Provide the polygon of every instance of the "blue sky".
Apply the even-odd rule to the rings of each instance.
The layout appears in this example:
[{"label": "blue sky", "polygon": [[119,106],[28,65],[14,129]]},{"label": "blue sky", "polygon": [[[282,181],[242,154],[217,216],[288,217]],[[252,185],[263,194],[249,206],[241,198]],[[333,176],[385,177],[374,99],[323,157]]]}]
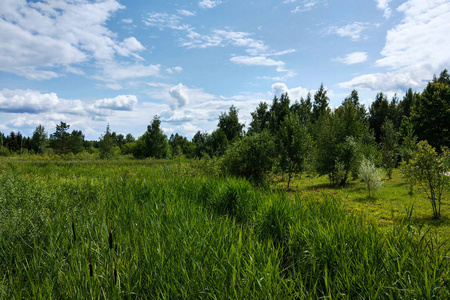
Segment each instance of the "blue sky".
[{"label": "blue sky", "polygon": [[168,135],[177,132],[190,138],[199,130],[210,131],[216,127],[219,114],[234,104],[239,110],[240,121],[250,124],[250,114],[261,101],[271,102],[274,96],[288,91],[292,102],[317,89],[322,82],[328,90],[332,107],[337,107],[353,88],[359,92],[361,102],[369,106],[377,92],[383,91],[391,97],[396,93],[401,97],[409,87],[420,92],[433,75],[450,66],[450,2],[442,0],[361,0],[345,1],[317,0],[271,0],[263,1],[213,0],[180,1],[116,0],[51,0],[46,1],[0,0],[0,131],[6,134],[14,130],[30,136],[37,125],[43,124],[49,134],[55,132],[55,125],[62,121],[71,125],[71,129],[82,130],[87,139],[98,139],[108,124],[113,131],[141,136],[155,114],[161,118],[163,131]]}]

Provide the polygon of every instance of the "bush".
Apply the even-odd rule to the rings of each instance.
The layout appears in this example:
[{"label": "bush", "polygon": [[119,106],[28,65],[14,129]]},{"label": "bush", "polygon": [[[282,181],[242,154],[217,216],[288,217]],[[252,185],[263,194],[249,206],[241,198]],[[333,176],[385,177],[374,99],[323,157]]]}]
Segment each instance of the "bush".
[{"label": "bush", "polygon": [[442,194],[446,186],[449,182],[449,178],[448,174],[450,167],[445,163],[450,153],[448,148],[444,147],[441,154],[437,154],[434,148],[429,145],[427,141],[420,141],[417,145],[417,151],[413,152],[410,160],[406,167],[405,173],[408,177],[410,181],[419,183],[422,190],[430,201],[433,211],[433,218],[437,219],[440,218],[441,206],[441,200]]},{"label": "bush", "polygon": [[243,177],[259,184],[264,182],[268,177],[274,163],[275,149],[273,138],[267,131],[261,132],[263,133],[246,136],[232,145],[232,147],[227,150],[221,161],[221,168],[224,172],[233,176]]},{"label": "bush", "polygon": [[359,176],[361,180],[365,182],[369,195],[368,196],[370,199],[372,191],[372,193],[379,189],[382,185],[382,176],[380,170],[375,166],[373,162],[369,160],[364,158],[359,169]]}]

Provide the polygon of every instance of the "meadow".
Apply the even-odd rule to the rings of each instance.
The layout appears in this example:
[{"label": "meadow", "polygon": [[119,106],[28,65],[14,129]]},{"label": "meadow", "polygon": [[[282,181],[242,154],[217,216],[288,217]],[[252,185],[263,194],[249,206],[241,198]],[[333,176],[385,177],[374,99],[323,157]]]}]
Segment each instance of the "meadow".
[{"label": "meadow", "polygon": [[270,186],[256,188],[245,180],[220,176],[209,171],[207,164],[194,161],[160,160],[53,160],[0,158],[0,299],[116,299],[120,298],[139,299],[243,299],[448,299],[450,295],[449,208],[445,194],[441,220],[432,221],[429,204],[416,190],[411,196],[407,185],[398,171],[373,198],[368,199],[362,183],[353,180],[345,189],[328,187],[326,178],[305,176],[295,179],[292,191],[285,192],[285,183],[280,177]]}]

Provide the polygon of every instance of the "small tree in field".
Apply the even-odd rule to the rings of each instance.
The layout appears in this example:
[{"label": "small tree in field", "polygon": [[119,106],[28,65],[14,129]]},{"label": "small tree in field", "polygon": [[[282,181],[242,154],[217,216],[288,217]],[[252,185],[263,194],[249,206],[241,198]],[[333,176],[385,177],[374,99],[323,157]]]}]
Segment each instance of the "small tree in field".
[{"label": "small tree in field", "polygon": [[444,147],[441,154],[437,154],[434,148],[429,145],[427,141],[420,141],[417,145],[417,151],[412,153],[412,157],[406,166],[407,170],[406,175],[419,184],[422,190],[430,201],[433,211],[433,218],[437,219],[440,218],[441,208],[441,202],[442,194],[446,186],[449,182],[448,172],[450,168],[445,162],[450,154],[448,148]]},{"label": "small tree in field", "polygon": [[376,168],[376,167],[373,162],[369,160],[364,158],[362,162],[358,172],[359,176],[365,183],[369,194],[368,196],[370,199],[372,193],[379,189],[382,185],[382,177],[380,169]]}]

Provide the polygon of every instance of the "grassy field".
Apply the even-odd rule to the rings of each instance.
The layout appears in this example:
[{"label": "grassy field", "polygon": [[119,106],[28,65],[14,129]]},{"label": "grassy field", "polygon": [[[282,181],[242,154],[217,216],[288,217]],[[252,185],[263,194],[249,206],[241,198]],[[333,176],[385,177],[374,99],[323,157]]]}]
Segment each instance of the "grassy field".
[{"label": "grassy field", "polygon": [[[385,176],[382,187],[376,192],[374,197],[369,198],[364,183],[359,180],[353,180],[344,188],[329,185],[329,181],[327,176],[318,177],[306,176],[294,180],[292,186],[293,188],[290,194],[303,196],[311,196],[319,200],[323,194],[337,197],[343,200],[345,209],[352,213],[362,215],[368,221],[384,227],[389,228],[400,223],[410,213],[413,224],[421,225],[433,235],[437,235],[442,240],[450,239],[450,192],[447,188],[442,197],[441,218],[437,220],[432,218],[433,214],[430,202],[417,184],[413,186],[413,191],[411,194],[410,185],[398,169],[393,171],[392,180]],[[275,185],[278,189],[286,188],[286,182],[281,178],[277,178]]]},{"label": "grassy field", "polygon": [[[255,189],[247,181],[206,175],[198,164],[151,160],[95,161],[51,161],[10,159],[0,159],[0,299],[84,299],[88,298],[115,299],[119,298],[290,299],[445,299],[450,297],[450,269],[449,248],[447,240],[449,209],[446,203],[442,210],[443,220],[436,222],[430,220],[430,209],[418,192],[410,196],[399,174],[385,184],[374,199],[367,200],[362,184],[354,181],[345,189],[329,188],[325,178],[303,178],[294,182],[295,190],[286,194],[281,187],[284,183],[278,182],[278,188]],[[412,203],[414,208],[409,219],[406,212]]]}]

